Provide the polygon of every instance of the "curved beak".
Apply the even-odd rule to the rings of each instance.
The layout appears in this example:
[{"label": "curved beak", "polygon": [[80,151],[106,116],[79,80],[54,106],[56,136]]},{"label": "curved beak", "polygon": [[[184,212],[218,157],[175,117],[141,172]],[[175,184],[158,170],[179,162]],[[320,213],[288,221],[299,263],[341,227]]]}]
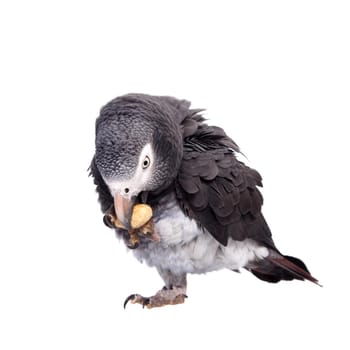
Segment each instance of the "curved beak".
[{"label": "curved beak", "polygon": [[133,208],[134,205],[136,200],[136,197],[127,198],[119,194],[116,194],[114,198],[114,204],[115,212],[116,216],[121,223],[122,223],[125,228],[129,230],[131,227],[130,225]]}]

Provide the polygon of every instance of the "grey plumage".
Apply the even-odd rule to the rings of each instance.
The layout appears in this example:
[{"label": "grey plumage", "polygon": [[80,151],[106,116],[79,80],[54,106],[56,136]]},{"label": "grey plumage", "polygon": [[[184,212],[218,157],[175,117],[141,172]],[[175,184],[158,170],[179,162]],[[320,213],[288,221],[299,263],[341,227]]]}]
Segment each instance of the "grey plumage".
[{"label": "grey plumage", "polygon": [[[236,143],[220,128],[206,124],[200,109],[191,109],[188,101],[165,96],[152,96],[140,94],[129,94],[115,99],[102,108],[96,123],[96,152],[91,164],[91,173],[94,179],[102,211],[105,212],[113,206],[113,192],[121,192],[121,183],[125,187],[136,183],[137,191],[131,188],[133,199],[139,202],[146,201],[154,208],[154,219],[160,231],[161,242],[149,242],[144,239],[134,253],[139,259],[157,267],[166,284],[171,284],[169,276],[173,275],[173,281],[185,279],[186,273],[200,273],[224,267],[235,269],[243,267],[253,272],[256,277],[269,282],[277,282],[282,279],[306,279],[317,282],[309,273],[304,263],[298,259],[280,254],[272,239],[270,230],[261,212],[263,198],[258,188],[263,183],[259,173],[238,160],[236,156],[240,151]],[[146,175],[140,169],[140,155],[148,143],[153,154],[151,176]],[[212,268],[202,259],[203,268],[199,266],[197,256],[190,250],[196,248],[196,241],[200,241],[201,247],[208,255],[213,254]],[[239,262],[228,257],[228,253],[234,255],[247,244],[254,254]],[[166,224],[167,220],[172,223],[183,222],[181,232],[169,228]],[[117,234],[127,238],[127,233],[119,229]],[[190,232],[186,233],[186,225],[191,225]],[[170,255],[175,268],[167,260]],[[188,265],[181,263],[180,259],[189,261]],[[214,253],[209,249],[217,249]]]}]

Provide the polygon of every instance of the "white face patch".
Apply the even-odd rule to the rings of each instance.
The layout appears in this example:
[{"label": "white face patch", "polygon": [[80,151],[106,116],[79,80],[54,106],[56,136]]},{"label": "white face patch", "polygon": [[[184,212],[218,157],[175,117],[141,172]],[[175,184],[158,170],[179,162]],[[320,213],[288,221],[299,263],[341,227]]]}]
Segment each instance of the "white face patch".
[{"label": "white face patch", "polygon": [[109,188],[112,195],[115,196],[116,192],[126,198],[130,198],[137,195],[141,192],[147,189],[147,187],[150,182],[152,175],[155,159],[154,152],[150,143],[149,143],[144,146],[141,152],[139,157],[138,164],[134,173],[131,178],[124,179],[120,180],[104,178],[104,180]]}]

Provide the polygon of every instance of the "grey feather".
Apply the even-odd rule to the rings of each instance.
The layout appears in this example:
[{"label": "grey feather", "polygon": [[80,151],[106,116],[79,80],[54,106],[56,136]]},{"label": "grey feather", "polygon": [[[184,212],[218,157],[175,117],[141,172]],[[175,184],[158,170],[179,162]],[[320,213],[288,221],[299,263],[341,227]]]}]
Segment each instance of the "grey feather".
[{"label": "grey feather", "polygon": [[[156,266],[167,285],[178,282],[184,284],[186,273],[200,273],[226,267],[231,269],[248,268],[259,278],[271,282],[275,282],[281,279],[304,278],[312,280],[304,264],[298,259],[291,257],[272,259],[279,253],[273,242],[270,230],[261,212],[263,198],[258,188],[262,185],[262,179],[259,173],[238,160],[236,156],[240,151],[239,147],[221,128],[208,125],[201,113],[204,109],[191,109],[189,100],[181,100],[168,96],[153,96],[142,94],[128,94],[112,100],[102,108],[96,122],[96,150],[90,168],[90,173],[93,177],[102,211],[109,211],[114,202],[111,192],[105,181],[109,179],[118,180],[128,178],[135,173],[140,153],[146,144],[151,144],[155,157],[154,170],[150,182],[137,192],[137,200],[150,205],[154,210],[153,218],[161,238],[160,243],[150,242],[144,237],[134,254],[141,260],[146,260],[151,266]],[[127,230],[116,230],[117,235],[127,240],[128,234]]]}]

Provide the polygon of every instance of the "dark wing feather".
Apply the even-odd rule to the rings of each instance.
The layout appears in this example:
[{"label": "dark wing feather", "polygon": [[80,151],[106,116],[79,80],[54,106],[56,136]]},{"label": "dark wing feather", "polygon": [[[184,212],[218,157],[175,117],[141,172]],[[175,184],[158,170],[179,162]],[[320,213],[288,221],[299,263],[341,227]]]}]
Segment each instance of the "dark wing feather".
[{"label": "dark wing feather", "polygon": [[250,238],[274,248],[271,233],[261,213],[261,207],[263,203],[263,198],[257,186],[262,186],[262,180],[259,173],[236,159],[235,153],[239,151],[238,146],[226,135],[222,129],[199,123],[196,132],[190,136],[184,138],[184,153],[182,163],[175,184],[179,202],[187,213],[199,222],[201,226],[208,230],[221,244],[227,245],[229,236],[238,241]]}]

